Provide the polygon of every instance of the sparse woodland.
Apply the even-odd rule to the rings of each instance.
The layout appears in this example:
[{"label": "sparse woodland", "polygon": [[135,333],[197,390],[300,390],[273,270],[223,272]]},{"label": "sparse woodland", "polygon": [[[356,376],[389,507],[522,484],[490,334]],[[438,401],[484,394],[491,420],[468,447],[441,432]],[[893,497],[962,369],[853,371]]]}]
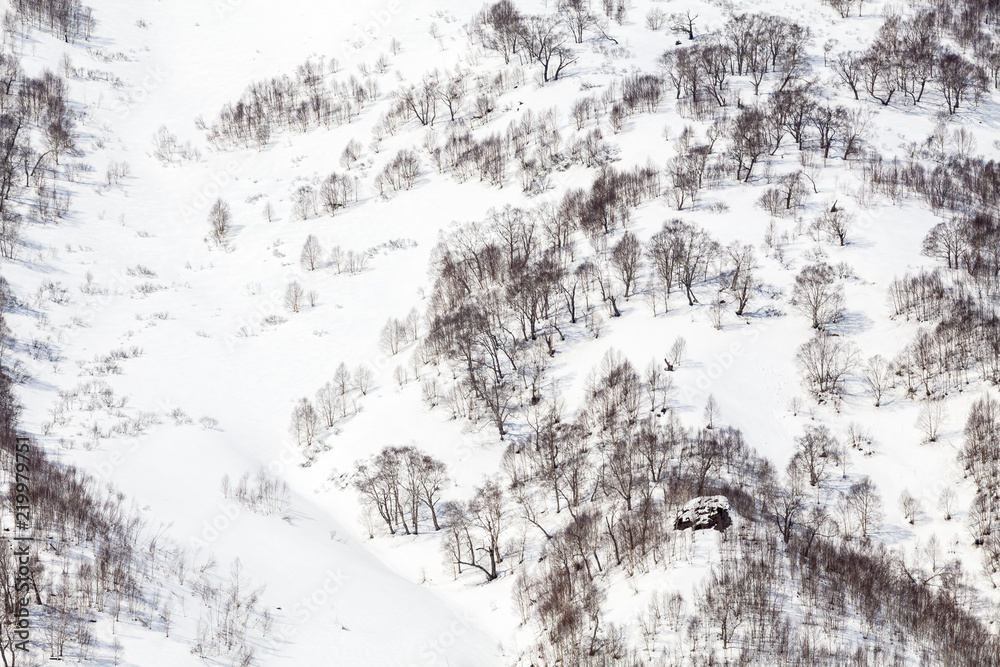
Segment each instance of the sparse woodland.
[{"label": "sparse woodland", "polygon": [[[825,23],[870,26],[819,44],[817,26],[741,3],[697,2],[698,10],[636,0],[497,1],[472,9],[445,35],[431,22],[425,40],[463,54],[450,65],[403,77],[397,38],[360,65],[317,53],[292,70],[253,81],[209,119],[192,119],[205,155],[263,160],[301,135],[338,137],[322,165],[264,185],[242,202],[221,192],[200,203],[189,233],[212,271],[260,244],[253,228],[282,229],[263,256],[281,265],[283,280],[265,288],[248,272],[247,299],[268,295],[253,319],[227,319],[229,350],[306,325],[312,331],[286,346],[317,345],[309,362],[282,368],[286,404],[268,403],[282,425],[263,437],[291,444],[297,470],[322,474],[290,481],[267,469],[224,476],[212,496],[264,521],[292,525],[307,514],[296,483],[352,509],[363,545],[422,555],[423,586],[495,591],[517,627],[497,655],[514,665],[929,665],[1000,666],[1000,397],[1000,165],[976,138],[1000,91],[1000,4],[985,2],[810,0]],[[47,314],[93,298],[141,300],[190,286],[131,260],[123,283],[106,285],[89,273],[76,294],[52,276],[31,287],[0,278],[0,527],[13,525],[15,436],[33,435],[32,529],[40,538],[30,566],[34,641],[52,659],[119,664],[120,643],[101,640],[89,626],[99,620],[161,632],[209,664],[268,665],[273,620],[267,582],[249,577],[239,559],[220,567],[211,549],[189,551],[167,525],[155,527],[132,498],[57,454],[74,434],[88,452],[168,426],[194,426],[180,407],[152,412],[133,407],[114,381],[147,359],[143,346],[123,342],[60,371],[73,337],[56,332]],[[5,263],[42,266],[46,257],[32,235],[74,219],[81,182],[107,198],[136,187],[130,165],[115,159],[96,177],[89,153],[102,149],[70,82],[85,76],[68,59],[30,75],[21,61],[31,34],[44,33],[75,47],[90,42],[101,27],[90,7],[70,2],[15,1],[4,19],[0,72],[0,249]],[[373,327],[355,311],[320,319],[387,271],[383,256],[421,247],[430,261],[419,299]],[[909,462],[889,460],[867,423],[914,412],[906,446],[944,452],[955,474],[943,469],[933,504],[907,487],[888,496],[879,480],[907,474]],[[789,393],[792,402],[756,419],[720,396],[712,364],[729,367],[756,353],[736,347],[782,329],[782,359],[759,359],[753,391]],[[406,223],[434,228],[364,247],[370,237],[337,225],[380,226],[379,208],[412,202],[432,187],[436,194],[475,189],[484,215],[455,220],[442,204]],[[915,212],[934,218],[927,232],[897,241],[915,248],[903,271],[881,285],[843,258],[872,244],[873,229]],[[357,436],[367,414],[398,420],[388,395],[463,433],[459,444]],[[39,663],[16,651],[13,542],[0,540],[0,654],[4,667]],[[159,125],[150,155],[161,170],[202,162],[202,150]],[[678,521],[691,502],[722,496],[731,522],[698,532]],[[377,356],[358,359],[322,338],[356,316]],[[891,111],[922,119],[923,136],[895,134],[879,120]],[[879,299],[881,323],[895,326],[891,341],[872,341],[864,299]],[[25,413],[19,394],[39,391],[51,366],[50,408]],[[654,330],[655,353],[636,353],[621,334],[632,327]],[[914,537],[930,515],[960,531],[955,539]],[[171,326],[171,313],[146,309],[133,327]],[[632,156],[637,133],[658,158]],[[656,58],[635,58],[649,37],[656,38]],[[723,339],[729,363],[703,353]],[[524,104],[531,91],[551,91],[544,105]],[[727,202],[750,193],[752,206],[733,212]],[[469,462],[499,464],[473,480]],[[203,432],[221,432],[218,419],[200,418]],[[738,236],[715,221],[739,216]],[[760,438],[764,419],[781,426]]]}]

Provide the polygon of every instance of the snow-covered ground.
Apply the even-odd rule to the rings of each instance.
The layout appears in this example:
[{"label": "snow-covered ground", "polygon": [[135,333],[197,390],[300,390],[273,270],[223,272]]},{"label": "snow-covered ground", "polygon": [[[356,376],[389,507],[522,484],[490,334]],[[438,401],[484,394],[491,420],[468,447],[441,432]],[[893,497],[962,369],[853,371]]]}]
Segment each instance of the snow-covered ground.
[{"label": "snow-covered ground", "polygon": [[[65,159],[90,166],[70,184],[71,213],[56,224],[28,226],[17,260],[3,260],[3,274],[30,308],[8,316],[17,339],[51,344],[52,360],[16,352],[32,379],[17,390],[26,408],[22,425],[52,454],[124,492],[172,549],[186,550],[194,567],[214,559],[222,579],[237,557],[274,620],[267,638],[254,638],[263,665],[502,665],[521,660],[533,639],[513,608],[511,575],[484,585],[479,574],[454,575],[441,553],[441,534],[367,538],[350,478],[354,463],[390,445],[414,445],[446,463],[453,482],[445,497],[466,500],[484,477],[499,472],[505,447],[492,426],[454,418],[446,408],[427,409],[417,379],[398,384],[393,371],[408,364],[415,342],[390,356],[378,343],[385,320],[424,312],[432,285],[431,253],[444,234],[501,206],[557,202],[566,188],[588,186],[597,171],[578,166],[552,174],[553,189],[528,199],[512,174],[501,188],[438,174],[422,148],[428,129],[409,121],[375,153],[367,143],[393,90],[435,68],[498,69],[502,59],[472,47],[464,27],[479,6],[457,0],[324,3],[313,0],[174,0],[170,2],[93,0],[97,26],[91,41],[72,44],[34,30],[22,44],[25,70],[31,75],[69,55],[75,73],[67,81],[78,119],[78,154]],[[956,461],[965,415],[981,388],[947,398],[947,416],[937,442],[922,444],[917,402],[896,394],[876,410],[855,377],[839,411],[807,398],[793,354],[813,334],[809,321],[788,303],[795,274],[814,257],[851,266],[855,275],[845,280],[846,316],[835,328],[868,355],[893,356],[915,335],[917,324],[891,318],[886,289],[892,278],[936,263],[920,254],[922,238],[940,219],[914,200],[863,207],[856,198],[860,175],[838,158],[827,161],[803,215],[806,223],[835,200],[857,215],[848,246],[814,241],[792,218],[773,219],[754,204],[764,187],[723,178],[693,210],[673,211],[663,197],[645,203],[633,214],[629,229],[645,241],[673,216],[701,224],[724,245],[737,240],[760,248],[770,226],[787,240],[782,257],[758,250],[761,290],[743,318],[728,310],[718,331],[705,304],[690,307],[676,294],[669,313],[654,314],[641,295],[624,302],[622,318],[607,318],[596,340],[579,324],[554,358],[552,372],[567,407],[582,403],[586,375],[612,347],[639,367],[663,358],[678,335],[688,342],[669,403],[687,426],[698,427],[709,395],[719,403],[719,423],[740,428],[749,444],[783,470],[805,425],[824,422],[843,440],[851,421],[869,427],[879,449],[870,457],[852,451],[846,478],[831,474],[829,494],[869,475],[886,501],[885,521],[875,539],[906,552],[936,535],[948,554],[962,559],[983,595],[992,596],[962,520],[975,492]],[[265,148],[218,150],[194,124],[199,116],[210,126],[224,103],[236,101],[251,81],[294,72],[307,58],[337,58],[342,81],[382,55],[389,61],[378,94],[350,123],[304,133],[277,131]],[[598,40],[573,45],[580,57],[561,79],[541,85],[535,67],[524,67],[524,82],[500,96],[486,132],[501,131],[525,109],[557,108],[566,138],[578,135],[568,114],[571,101],[635,67],[650,71],[676,34],[645,29],[642,18],[651,7],[698,9],[703,31],[722,24],[720,4],[634,0],[628,23],[607,28],[623,49],[614,55]],[[164,581],[164,594],[178,597],[169,639],[159,627],[120,622],[121,664],[144,666],[202,664],[192,652],[200,607],[181,585]],[[288,430],[293,406],[328,382],[341,362],[374,370],[370,390],[351,393],[357,413],[320,432],[318,452],[308,464]],[[700,536],[671,571],[615,580],[605,613],[620,626],[635,618],[638,592],[672,588],[688,595],[716,558],[716,535]],[[865,16],[844,22],[825,4],[769,1],[753,6],[810,25],[818,80],[831,79],[818,46],[835,36],[841,48],[867,42],[881,21],[883,2],[866,3]],[[359,201],[332,215],[293,219],[292,194],[296,187],[338,170],[341,151],[352,137],[361,140]],[[656,114],[635,114],[616,135],[601,121],[604,137],[621,148],[619,166],[666,163],[675,149],[662,135],[665,124],[675,138],[685,123],[668,93]],[[930,134],[933,109],[857,104],[846,90],[829,86],[826,93],[876,111],[869,134],[871,146],[890,157]],[[289,483],[290,505],[279,514],[261,516],[222,496],[219,484],[263,469]],[[414,188],[383,198],[372,188],[372,176],[402,147],[420,152],[423,168]],[[328,250],[374,251],[361,273],[302,269],[298,253],[310,233]],[[953,122],[971,129],[984,149],[998,136],[996,102],[988,96]],[[99,381],[128,401],[115,415],[59,396]],[[218,196],[231,204],[235,225],[227,248],[208,243],[208,209]],[[166,162],[154,156],[153,136],[163,126],[198,153]],[[284,306],[285,287],[293,279],[316,294],[315,303],[291,314]],[[95,358],[135,345],[142,353],[116,362],[121,373],[102,374]],[[924,511],[912,526],[895,503],[905,489],[920,499]],[[789,140],[770,165],[776,175],[798,168],[798,154]],[[145,414],[151,424],[137,436],[110,432],[113,424]],[[948,486],[958,492],[954,520],[945,522],[936,504]],[[111,622],[102,615],[95,626],[108,665]],[[128,175],[110,186],[103,177],[110,162],[128,163]],[[35,296],[49,282],[68,290],[63,304]],[[753,97],[747,81],[735,79],[745,102]],[[441,110],[435,128],[442,137],[449,123]],[[543,2],[523,2],[525,11],[543,11]]]}]

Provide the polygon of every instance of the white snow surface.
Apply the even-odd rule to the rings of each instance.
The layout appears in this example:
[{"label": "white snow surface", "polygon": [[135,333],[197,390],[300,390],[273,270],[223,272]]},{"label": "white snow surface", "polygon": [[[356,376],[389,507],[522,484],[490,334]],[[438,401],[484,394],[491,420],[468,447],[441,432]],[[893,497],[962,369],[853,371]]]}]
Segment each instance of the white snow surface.
[{"label": "white snow surface", "polygon": [[[501,188],[439,176],[427,158],[416,188],[382,201],[366,184],[397,149],[422,145],[425,129],[409,123],[375,155],[366,144],[389,91],[431,69],[455,66],[471,49],[462,27],[479,5],[452,0],[430,2],[210,0],[92,1],[99,22],[92,42],[72,45],[34,31],[25,46],[25,67],[36,72],[69,52],[75,67],[108,70],[123,81],[121,88],[77,76],[68,83],[78,105],[81,161],[94,167],[72,184],[72,215],[56,225],[30,227],[21,258],[3,263],[3,272],[21,296],[33,295],[45,280],[69,289],[68,305],[39,304],[47,323],[25,313],[10,316],[18,337],[49,339],[62,357],[57,363],[22,357],[34,380],[18,389],[25,406],[24,424],[52,454],[114,484],[140,507],[149,525],[202,563],[215,556],[220,574],[238,557],[274,616],[275,630],[258,655],[263,665],[499,665],[515,663],[533,640],[513,609],[509,575],[487,585],[473,572],[455,578],[440,554],[441,535],[369,537],[358,521],[358,500],[347,479],[354,462],[391,445],[414,445],[445,461],[455,482],[447,497],[466,498],[485,475],[498,472],[505,445],[488,425],[472,425],[422,403],[418,381],[398,387],[391,372],[410,358],[412,343],[392,358],[379,349],[378,334],[385,320],[426,308],[431,251],[442,233],[506,203],[529,205],[514,176]],[[813,335],[808,322],[787,303],[794,275],[818,251],[832,264],[847,262],[858,276],[846,284],[848,315],[838,328],[868,354],[894,355],[914,335],[916,323],[890,319],[885,289],[892,278],[934,263],[920,254],[920,239],[939,219],[913,201],[864,209],[853,198],[858,175],[831,159],[811,200],[815,212],[835,198],[858,214],[851,244],[841,249],[794,232],[793,220],[776,220],[777,233],[788,235],[784,266],[770,256],[760,261],[766,289],[743,319],[728,313],[722,331],[711,328],[707,307],[674,303],[669,314],[654,315],[640,297],[624,304],[624,317],[607,320],[598,340],[575,331],[556,356],[553,371],[567,406],[579,405],[585,377],[609,348],[619,349],[639,367],[662,357],[678,334],[687,338],[686,362],[675,373],[672,406],[688,426],[698,426],[709,393],[721,407],[719,422],[741,428],[749,444],[783,468],[804,425],[823,421],[841,438],[851,420],[867,425],[880,446],[871,458],[852,452],[848,478],[830,480],[835,491],[868,474],[886,498],[886,521],[875,537],[890,546],[911,549],[934,535],[973,569],[979,557],[968,545],[962,522],[974,490],[955,463],[965,413],[979,390],[948,398],[948,420],[937,443],[921,444],[916,403],[897,396],[876,410],[854,385],[839,413],[806,400],[793,360],[794,350]],[[380,99],[349,124],[303,134],[278,132],[264,150],[215,151],[193,123],[201,115],[208,123],[253,80],[289,72],[311,55],[337,56],[345,73],[386,53],[393,36],[403,45],[381,82]],[[612,28],[632,57],[615,61],[579,44],[580,62],[562,79],[540,86],[531,67],[524,85],[503,95],[488,131],[501,131],[522,104],[538,110],[558,106],[566,134],[574,133],[567,110],[586,84],[600,85],[634,65],[649,70],[675,35],[646,31],[641,19],[654,2],[635,0],[629,25]],[[93,379],[85,373],[96,355],[135,344],[142,356],[120,362],[123,373],[100,378],[128,400],[125,413],[156,412],[160,421],[138,438],[115,434],[95,441],[88,431],[101,414],[77,410],[41,435],[61,392]],[[695,209],[677,214],[661,199],[641,206],[630,228],[646,239],[672,216],[699,222],[724,244],[737,239],[759,246],[771,220],[753,204],[763,188],[726,181]],[[320,436],[326,449],[306,468],[287,430],[292,406],[328,381],[340,361],[374,368],[373,388],[358,400],[359,413]],[[340,150],[354,136],[363,142],[361,201],[335,215],[291,220],[290,195],[297,183],[338,170]],[[205,664],[192,654],[198,601],[188,598],[170,636],[126,622],[119,625],[125,664],[149,667]],[[668,571],[635,577],[635,593],[614,585],[605,612],[620,625],[635,617],[636,594],[666,587],[688,594],[713,561],[717,534],[698,534],[686,556]],[[218,491],[223,474],[235,480],[264,466],[278,473],[293,489],[286,517],[233,510]],[[821,3],[768,1],[752,5],[810,24],[819,45],[835,34],[844,46],[869,39],[883,3],[866,3],[866,17],[843,24]],[[612,141],[621,146],[622,165],[666,162],[672,150],[660,133],[664,124],[683,127],[669,95],[657,113],[636,115]],[[308,233],[330,246],[363,251],[397,239],[413,239],[414,247],[376,252],[359,276],[300,269],[297,255]],[[887,107],[876,118],[875,147],[890,155],[930,132],[929,114]],[[218,195],[232,203],[236,227],[228,252],[205,243],[207,207]],[[201,150],[201,159],[164,164],[153,157],[151,138],[161,125]],[[956,119],[988,146],[997,135],[997,103],[988,98]],[[318,293],[317,305],[289,315],[281,305],[290,278]],[[541,196],[555,201],[566,187],[589,185],[594,171],[576,167],[556,175],[556,189]],[[905,488],[920,498],[925,511],[915,526],[905,522],[894,501]],[[952,486],[960,493],[954,520],[945,523],[935,505],[942,489]],[[129,162],[130,174],[118,188],[102,185],[103,172],[111,160]],[[798,160],[791,147],[775,159],[775,172],[793,169]],[[500,66],[497,56],[482,54],[467,65],[483,71]],[[702,8],[705,25],[723,18],[717,6],[677,2]],[[164,288],[143,296],[132,288],[148,280]],[[81,293],[88,274],[107,295]],[[127,274],[137,264],[151,269],[155,279]],[[168,415],[178,407],[194,421],[178,424]],[[111,625],[102,617],[96,631],[107,642]],[[288,318],[278,326],[260,323],[270,313]],[[273,223],[260,213],[266,200],[276,208]],[[806,407],[795,416],[788,406],[797,395]],[[183,595],[183,589],[164,582],[166,594]],[[713,201],[729,205],[722,213],[708,210]],[[213,428],[198,424],[202,416],[218,420]],[[350,44],[371,27],[360,48]]]}]

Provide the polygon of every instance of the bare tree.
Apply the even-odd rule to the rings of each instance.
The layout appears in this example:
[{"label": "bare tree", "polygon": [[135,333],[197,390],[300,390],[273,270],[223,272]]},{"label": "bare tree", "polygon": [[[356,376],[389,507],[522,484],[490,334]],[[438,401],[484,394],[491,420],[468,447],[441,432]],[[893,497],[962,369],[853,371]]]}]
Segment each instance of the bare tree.
[{"label": "bare tree", "polygon": [[509,63],[512,57],[517,51],[523,27],[524,18],[511,0],[501,0],[486,7],[477,17],[477,23],[480,28],[480,38],[484,46],[499,53],[504,59],[504,63]]},{"label": "bare tree", "polygon": [[737,242],[734,242],[727,247],[727,252],[730,268],[730,276],[728,280],[728,289],[735,299],[737,307],[736,316],[742,316],[752,296],[760,288],[760,282],[755,275],[756,259],[753,247],[749,244],[741,245]]},{"label": "bare tree", "polygon": [[684,353],[686,346],[686,340],[679,335],[675,340],[670,349],[668,355],[665,359],[668,371],[674,371],[680,364],[683,359]]},{"label": "bare tree", "polygon": [[369,511],[374,510],[385,523],[390,534],[396,534],[396,526],[402,525],[408,535],[409,530],[404,509],[406,504],[401,478],[402,472],[397,448],[386,448],[370,462],[356,462],[352,484],[361,496],[361,502]]},{"label": "bare tree", "polygon": [[351,389],[352,375],[350,370],[345,362],[340,362],[334,372],[332,382],[335,389],[340,396],[346,395]]},{"label": "bare tree", "polygon": [[689,303],[692,307],[698,301],[693,291],[693,286],[696,282],[706,279],[709,267],[719,251],[719,245],[707,231],[694,224],[677,221],[676,225],[672,226],[674,248],[677,258],[677,267],[678,281],[684,286]]},{"label": "bare tree", "polygon": [[508,417],[514,409],[515,390],[507,378],[497,378],[491,370],[482,367],[474,369],[465,379],[472,391],[486,409],[490,420],[496,428],[501,439],[506,435],[506,422]]},{"label": "bare tree", "polygon": [[831,62],[831,67],[840,78],[851,90],[856,100],[859,100],[859,88],[862,84],[863,68],[863,56],[857,52],[849,51],[845,51],[839,53],[835,59]]},{"label": "bare tree", "polygon": [[707,429],[713,429],[716,421],[719,415],[719,407],[717,402],[713,395],[710,394],[708,398],[704,409],[704,413]]},{"label": "bare tree", "polygon": [[697,14],[692,15],[690,9],[684,13],[674,13],[669,16],[670,28],[673,32],[686,34],[689,40],[694,40],[694,23],[698,16]]},{"label": "bare tree", "polygon": [[937,65],[938,76],[937,80],[950,115],[956,113],[969,91],[977,85],[977,79],[984,78],[974,65],[957,53],[946,51],[940,55]]},{"label": "bare tree", "polygon": [[939,500],[939,507],[942,511],[944,519],[949,522],[952,518],[952,514],[955,503],[957,499],[957,495],[953,488],[947,487],[941,492]]},{"label": "bare tree", "polygon": [[579,44],[583,42],[586,31],[598,26],[597,18],[590,10],[590,0],[559,0],[559,14],[563,22],[570,31],[574,41]]},{"label": "bare tree", "polygon": [[305,294],[301,284],[296,281],[292,281],[287,285],[284,297],[284,304],[286,309],[294,313],[298,313],[300,311],[304,294]]},{"label": "bare tree", "polygon": [[792,303],[810,318],[814,329],[822,329],[838,320],[842,313],[843,289],[836,285],[836,271],[826,263],[819,263],[804,267],[796,277],[792,295]]},{"label": "bare tree", "polygon": [[374,374],[370,367],[365,364],[360,364],[357,368],[354,375],[355,383],[362,395],[366,395],[371,385],[374,375]]},{"label": "bare tree", "polygon": [[305,184],[296,188],[291,195],[292,205],[292,215],[294,219],[299,219],[304,220],[310,217],[318,214],[318,209],[317,190],[311,185]]},{"label": "bare tree", "polygon": [[352,138],[345,147],[340,158],[340,163],[345,169],[350,170],[351,166],[357,161],[361,154],[362,146],[358,140]]},{"label": "bare tree", "polygon": [[939,434],[942,423],[946,417],[946,412],[943,400],[928,399],[923,401],[918,412],[917,426],[923,434],[926,442],[936,442]]},{"label": "bare tree", "polygon": [[324,211],[330,215],[335,215],[339,209],[346,207],[352,200],[357,201],[357,177],[353,178],[334,172],[324,179],[319,188],[318,197]]},{"label": "bare tree", "polygon": [[840,395],[847,375],[855,368],[857,356],[856,347],[848,341],[820,332],[800,347],[796,355],[796,361],[813,395],[819,399],[825,394]]},{"label": "bare tree", "polygon": [[880,355],[874,355],[867,360],[863,373],[863,378],[868,392],[874,400],[875,407],[879,407],[883,396],[890,386],[891,382],[891,365]]},{"label": "bare tree", "polygon": [[229,204],[219,197],[212,206],[209,213],[210,234],[211,238],[217,246],[221,246],[226,243],[232,230],[232,214]]},{"label": "bare tree", "polygon": [[379,339],[380,345],[384,351],[391,355],[397,354],[402,346],[406,341],[406,325],[401,321],[396,318],[389,318],[381,330]]},{"label": "bare tree", "polygon": [[566,37],[557,18],[549,16],[532,16],[527,18],[523,24],[520,41],[531,58],[541,64],[543,81],[557,80],[565,68],[576,62],[577,58],[566,44]]},{"label": "bare tree", "polygon": [[899,506],[906,520],[912,525],[915,523],[917,517],[921,511],[921,504],[919,500],[910,493],[908,489],[904,489],[901,493],[899,499]]},{"label": "bare tree", "polygon": [[819,229],[826,233],[831,242],[837,241],[841,247],[846,244],[847,236],[853,222],[854,216],[840,208],[837,207],[835,202],[832,207],[824,211],[816,220],[814,224]]},{"label": "bare tree", "polygon": [[826,476],[826,470],[836,462],[838,443],[825,425],[813,426],[806,426],[804,434],[796,438],[797,448],[792,460],[799,463],[808,474],[810,486],[819,486]]},{"label": "bare tree", "polygon": [[735,178],[749,183],[754,169],[760,159],[768,153],[772,145],[767,133],[767,122],[763,112],[755,107],[744,107],[733,121],[730,127],[726,154],[735,168]]},{"label": "bare tree", "polygon": [[295,438],[297,443],[300,447],[307,448],[311,446],[316,435],[319,422],[319,416],[311,402],[306,398],[301,398],[293,410],[290,426],[290,431]]},{"label": "bare tree", "polygon": [[412,85],[402,90],[398,93],[402,105],[424,126],[432,124],[436,118],[437,108],[437,103],[439,99],[439,82],[436,77],[425,75],[419,86]]},{"label": "bare tree", "polygon": [[991,488],[997,475],[997,455],[996,444],[1000,439],[1000,403],[987,393],[974,402],[970,409],[964,429],[965,442],[961,452],[961,459],[967,473],[971,473],[980,491]]},{"label": "bare tree", "polygon": [[667,15],[663,10],[658,7],[653,7],[646,15],[645,20],[647,28],[653,31],[659,31],[664,25],[667,19]]},{"label": "bare tree", "polygon": [[847,112],[846,108],[842,106],[833,106],[827,103],[813,105],[808,119],[809,125],[815,129],[819,146],[822,151],[824,159],[828,159],[833,146],[843,134]]},{"label": "bare tree", "polygon": [[449,504],[445,510],[451,515],[450,530],[444,548],[453,564],[461,571],[462,566],[474,567],[484,573],[488,582],[496,579],[499,575],[499,566],[503,559],[501,540],[503,533],[507,530],[508,516],[505,491],[496,479],[487,479],[482,486],[475,489],[472,500],[466,504]]},{"label": "bare tree", "polygon": [[856,524],[862,538],[866,538],[871,530],[882,521],[883,513],[882,498],[875,485],[868,477],[864,478],[851,486],[846,496],[846,506]]},{"label": "bare tree", "polygon": [[976,546],[983,546],[992,535],[994,530],[994,514],[992,500],[981,492],[976,494],[967,514],[967,526]]},{"label": "bare tree", "polygon": [[429,455],[420,453],[418,459],[416,469],[418,475],[417,484],[418,493],[421,500],[431,513],[432,523],[436,531],[441,529],[438,519],[437,509],[440,502],[442,492],[450,483],[445,464]]},{"label": "bare tree", "polygon": [[316,236],[309,233],[305,241],[300,254],[300,263],[304,269],[311,271],[315,270],[322,257],[322,248]]},{"label": "bare tree", "polygon": [[340,412],[341,408],[340,404],[343,399],[331,382],[328,382],[316,392],[316,404],[319,413],[325,421],[326,428],[333,427]]},{"label": "bare tree", "polygon": [[623,285],[623,294],[628,300],[636,281],[636,277],[641,267],[642,247],[637,237],[632,232],[625,232],[620,240],[614,247],[611,254],[611,263]]},{"label": "bare tree", "polygon": [[677,245],[674,241],[674,230],[671,223],[664,223],[663,228],[652,236],[645,251],[652,261],[657,281],[658,290],[661,296],[664,312],[669,311],[669,297],[677,274],[677,264],[680,258]]},{"label": "bare tree", "polygon": [[898,56],[896,46],[888,39],[877,39],[864,54],[861,61],[862,73],[862,82],[868,94],[884,106],[888,106],[900,86],[900,80],[897,74],[897,68]]}]

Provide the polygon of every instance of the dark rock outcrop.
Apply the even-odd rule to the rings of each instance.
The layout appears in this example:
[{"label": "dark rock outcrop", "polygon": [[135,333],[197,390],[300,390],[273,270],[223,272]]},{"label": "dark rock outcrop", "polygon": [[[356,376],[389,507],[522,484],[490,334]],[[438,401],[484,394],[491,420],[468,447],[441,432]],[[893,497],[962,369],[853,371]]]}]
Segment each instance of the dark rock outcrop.
[{"label": "dark rock outcrop", "polygon": [[688,501],[679,513],[675,521],[675,530],[683,530],[689,528],[696,530],[713,529],[721,531],[732,525],[732,520],[730,515],[731,509],[728,499],[724,496],[701,496]]}]

